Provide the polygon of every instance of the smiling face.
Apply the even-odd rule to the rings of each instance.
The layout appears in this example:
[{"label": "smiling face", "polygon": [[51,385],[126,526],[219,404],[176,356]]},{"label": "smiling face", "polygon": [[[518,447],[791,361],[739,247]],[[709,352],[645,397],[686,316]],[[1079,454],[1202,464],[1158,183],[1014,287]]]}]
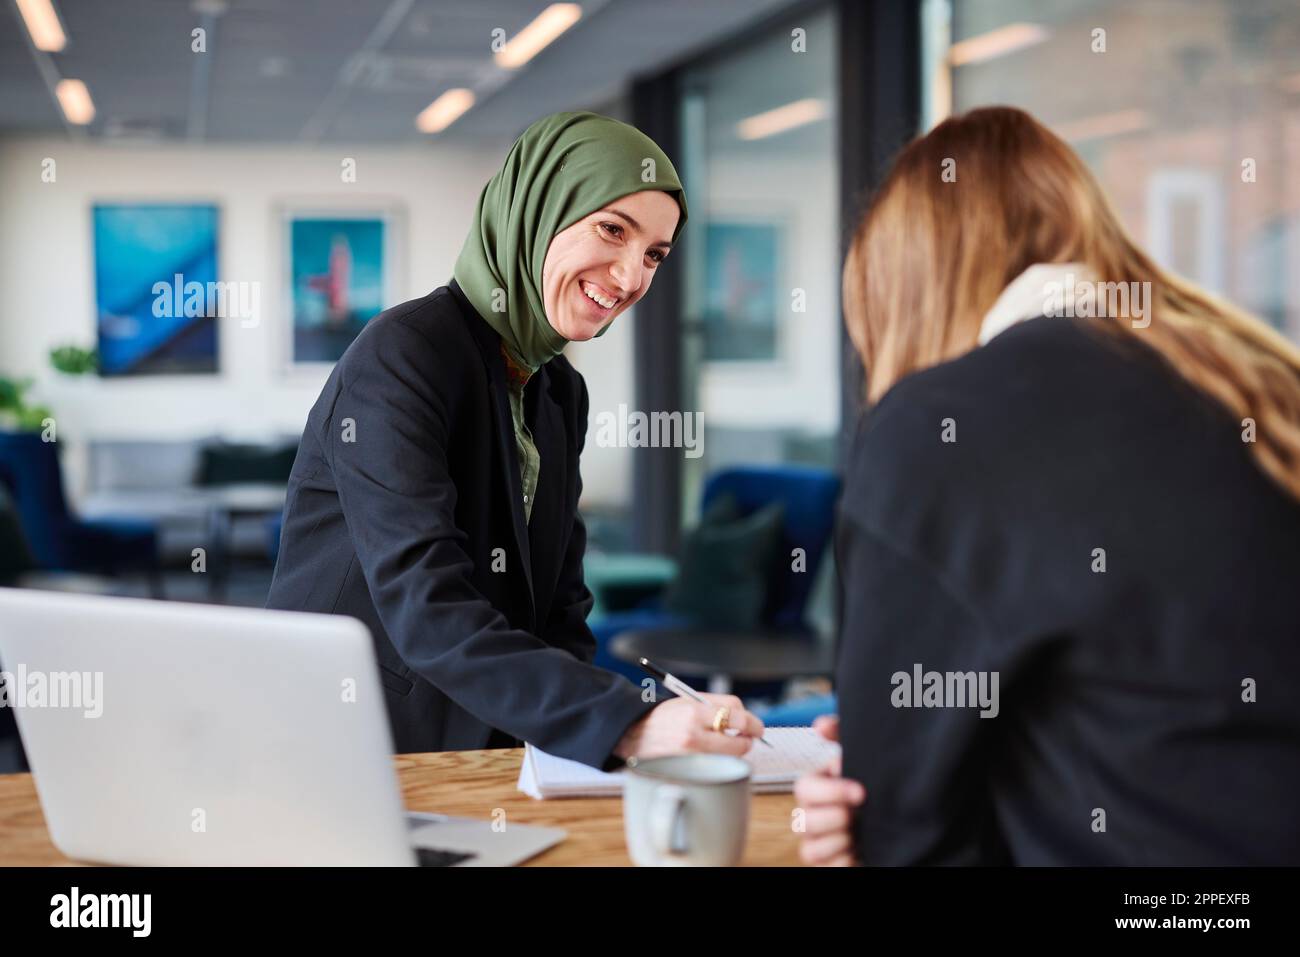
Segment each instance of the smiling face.
[{"label": "smiling face", "polygon": [[629,194],[586,216],[553,236],[543,264],[542,289],[545,311],[552,328],[571,341],[588,341],[613,319],[645,295],[659,265],[668,254],[680,213],[676,200],[666,192],[650,190]]}]

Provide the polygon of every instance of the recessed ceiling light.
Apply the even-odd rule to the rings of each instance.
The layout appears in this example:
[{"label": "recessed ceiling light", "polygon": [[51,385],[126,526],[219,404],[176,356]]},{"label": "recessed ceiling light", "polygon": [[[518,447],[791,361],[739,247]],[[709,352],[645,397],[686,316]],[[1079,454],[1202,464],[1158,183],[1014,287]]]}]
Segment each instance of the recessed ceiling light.
[{"label": "recessed ceiling light", "polygon": [[747,118],[737,124],[737,135],[744,140],[756,140],[772,136],[825,118],[829,113],[826,101],[814,98],[805,98]]},{"label": "recessed ceiling light", "polygon": [[467,88],[456,88],[447,91],[436,99],[416,117],[416,126],[421,132],[430,133],[440,132],[449,126],[474,105],[475,94]]},{"label": "recessed ceiling light", "polygon": [[1028,23],[1014,23],[961,41],[952,45],[948,53],[948,60],[954,67],[983,62],[1007,55],[1017,50],[1042,42],[1049,36],[1049,31],[1040,25]]},{"label": "recessed ceiling light", "polygon": [[497,66],[507,69],[515,69],[525,64],[572,26],[582,15],[581,7],[575,3],[554,3],[549,6],[493,56]]},{"label": "recessed ceiling light", "polygon": [[86,85],[80,79],[61,79],[56,86],[56,95],[65,116],[70,123],[77,125],[87,125],[94,119],[95,109]]},{"label": "recessed ceiling light", "polygon": [[17,0],[17,6],[33,43],[36,48],[44,52],[61,52],[66,44],[66,36],[51,0]]}]

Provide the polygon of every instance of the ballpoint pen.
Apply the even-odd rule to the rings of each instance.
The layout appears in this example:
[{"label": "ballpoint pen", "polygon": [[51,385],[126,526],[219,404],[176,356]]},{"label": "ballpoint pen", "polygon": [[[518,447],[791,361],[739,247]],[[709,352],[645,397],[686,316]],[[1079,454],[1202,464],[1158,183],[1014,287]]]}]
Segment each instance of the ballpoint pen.
[{"label": "ballpoint pen", "polygon": [[[707,703],[695,691],[675,676],[660,669],[642,656],[637,662],[643,670],[655,677],[670,691],[676,694],[689,697],[700,703]],[[771,748],[775,747],[760,736],[757,740]]]}]

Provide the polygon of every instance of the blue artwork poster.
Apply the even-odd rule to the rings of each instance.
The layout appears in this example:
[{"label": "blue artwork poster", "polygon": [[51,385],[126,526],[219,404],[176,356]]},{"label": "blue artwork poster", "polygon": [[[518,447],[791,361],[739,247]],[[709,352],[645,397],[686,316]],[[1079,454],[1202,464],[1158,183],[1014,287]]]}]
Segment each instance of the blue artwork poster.
[{"label": "blue artwork poster", "polygon": [[172,373],[206,373],[217,371],[217,316],[207,295],[189,297],[190,308],[175,308],[175,304],[184,302],[183,289],[212,290],[217,284],[218,211],[214,205],[161,204],[96,204],[92,209],[98,346],[102,376]]},{"label": "blue artwork poster", "polygon": [[775,359],[777,354],[778,291],[780,231],[776,224],[707,222],[705,232],[705,259],[704,358],[708,361],[759,361]]},{"label": "blue artwork poster", "polygon": [[292,344],[294,362],[336,362],[366,323],[383,309],[385,282],[385,221],[381,218],[314,218],[298,215],[290,220]]}]

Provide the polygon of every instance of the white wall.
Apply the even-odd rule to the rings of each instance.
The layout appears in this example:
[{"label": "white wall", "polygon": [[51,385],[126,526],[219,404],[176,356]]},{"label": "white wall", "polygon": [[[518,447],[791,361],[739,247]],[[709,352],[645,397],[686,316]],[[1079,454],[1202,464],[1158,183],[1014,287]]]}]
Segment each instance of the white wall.
[{"label": "white wall", "polygon": [[[621,402],[635,409],[634,324],[637,320],[635,305],[616,319],[603,336],[583,343],[574,343],[567,347],[565,355],[584,377],[588,388],[590,404],[588,436],[582,457],[583,504],[616,507],[624,506],[631,502],[633,457],[636,450],[618,447],[602,447],[597,443],[595,424],[600,413],[606,411],[616,414]],[[656,295],[653,286],[647,295]]]},{"label": "white wall", "polygon": [[[709,424],[740,428],[802,429],[819,433],[833,432],[840,424],[839,284],[840,274],[835,177],[819,173],[834,171],[822,154],[754,155],[740,151],[711,158],[707,216],[722,221],[781,222],[786,228],[778,278],[778,359],[773,362],[707,362],[700,381],[700,403]],[[791,311],[791,290],[804,289],[806,312]]]},{"label": "white wall", "polygon": [[[279,296],[280,235],[272,212],[277,200],[308,196],[343,205],[392,200],[407,207],[407,262],[396,278],[398,301],[416,297],[447,281],[492,156],[441,148],[394,150],[317,150],[301,148],[159,147],[128,148],[73,144],[61,139],[0,140],[0,196],[5,197],[0,222],[0,369],[37,377],[63,428],[84,436],[161,437],[214,431],[235,435],[301,430],[306,413],[324,381],[327,369],[286,374],[282,368],[284,322]],[[146,377],[93,381],[93,388],[70,389],[49,369],[48,350],[59,343],[94,344],[95,316],[90,207],[95,201],[213,201],[220,209],[220,279],[261,283],[262,317],[256,328],[247,328],[237,319],[224,322],[219,334],[219,372],[213,375]],[[357,183],[341,182],[341,157],[357,158]],[[42,158],[51,157],[57,162],[57,182],[41,182]]]},{"label": "white wall", "polygon": [[[283,200],[318,199],[330,204],[396,203],[405,208],[406,253],[396,278],[394,304],[426,293],[448,281],[482,186],[506,149],[402,148],[214,147],[75,144],[64,138],[9,138],[0,144],[0,373],[37,379],[32,395],[53,408],[74,494],[80,490],[84,443],[91,438],[179,438],[219,434],[235,439],[299,433],[329,371],[324,366],[287,372],[284,359],[287,317],[282,307],[280,236],[274,207]],[[257,326],[247,329],[237,317],[221,322],[218,373],[112,379],[62,377],[49,367],[48,350],[62,344],[94,345],[95,325],[91,207],[96,201],[154,201],[211,201],[219,207],[219,268],[222,281],[261,282],[261,315]],[[593,382],[593,406],[611,382],[631,381],[630,348],[622,348],[622,329],[605,334],[591,349],[601,347],[597,364],[580,363]],[[593,442],[584,465],[589,499],[625,499],[625,468],[608,469]],[[342,157],[356,158],[357,182],[344,184],[340,175]],[[56,161],[57,181],[42,183],[42,161],[49,156]]]}]

